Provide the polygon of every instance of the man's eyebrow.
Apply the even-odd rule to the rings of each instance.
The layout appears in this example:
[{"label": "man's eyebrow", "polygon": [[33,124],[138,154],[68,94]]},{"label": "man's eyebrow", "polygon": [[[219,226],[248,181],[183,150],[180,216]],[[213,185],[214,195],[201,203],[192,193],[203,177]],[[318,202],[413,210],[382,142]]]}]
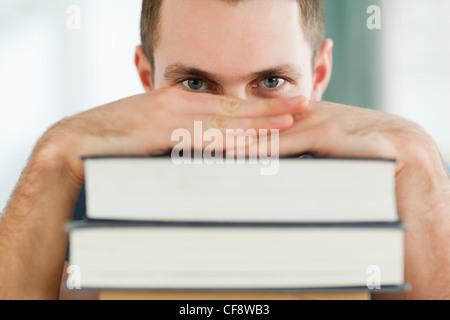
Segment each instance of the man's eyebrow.
[{"label": "man's eyebrow", "polygon": [[295,79],[301,78],[302,74],[301,68],[298,66],[287,64],[282,64],[284,65],[280,65],[268,68],[251,74],[249,78],[256,79],[260,79],[269,77],[280,76],[284,76],[289,77]]},{"label": "man's eyebrow", "polygon": [[[195,67],[189,66],[182,63],[175,63],[170,65],[165,69],[164,76],[165,80],[176,80],[182,77],[196,77],[204,79],[217,80],[219,76],[202,70]],[[259,79],[274,76],[283,76],[290,77],[294,79],[299,79],[302,75],[301,69],[299,66],[288,64],[284,64],[280,65],[274,66],[263,70],[252,73],[244,78],[255,79]]]},{"label": "man's eyebrow", "polygon": [[192,77],[196,77],[204,79],[212,79],[210,80],[217,78],[215,75],[199,69],[194,67],[189,66],[181,63],[175,63],[173,64],[168,66],[165,70],[164,74],[164,78],[168,80],[175,80],[181,77],[190,76]]}]

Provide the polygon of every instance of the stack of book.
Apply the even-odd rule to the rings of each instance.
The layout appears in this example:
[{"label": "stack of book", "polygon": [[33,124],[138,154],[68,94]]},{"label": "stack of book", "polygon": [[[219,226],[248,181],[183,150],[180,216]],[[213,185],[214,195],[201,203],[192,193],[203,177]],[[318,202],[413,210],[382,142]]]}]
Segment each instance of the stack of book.
[{"label": "stack of book", "polygon": [[78,266],[81,273],[81,288],[102,290],[104,299],[242,299],[365,298],[375,290],[401,290],[404,286],[404,226],[397,216],[395,190],[395,161],[375,159],[317,159],[279,158],[276,172],[270,175],[261,175],[263,163],[184,164],[174,163],[170,157],[85,157],[87,220],[69,224],[70,264]]}]

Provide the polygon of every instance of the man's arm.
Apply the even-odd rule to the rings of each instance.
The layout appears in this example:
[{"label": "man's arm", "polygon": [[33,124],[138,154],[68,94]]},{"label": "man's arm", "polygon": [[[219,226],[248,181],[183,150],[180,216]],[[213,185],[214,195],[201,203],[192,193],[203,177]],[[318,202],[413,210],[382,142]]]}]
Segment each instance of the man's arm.
[{"label": "man's arm", "polygon": [[64,234],[64,224],[70,220],[80,187],[80,183],[71,174],[63,164],[56,150],[39,144],[33,153],[22,175],[21,179],[0,223],[0,295],[2,299],[34,299],[38,298],[49,299],[54,299],[58,298],[61,275],[67,244],[67,240]]},{"label": "man's arm", "polygon": [[[397,204],[399,217],[408,227],[405,240],[405,272],[406,280],[413,288],[403,296],[412,299],[450,299],[450,177],[437,145],[420,126],[400,118],[376,111],[323,102],[311,102],[305,111],[296,116],[296,122],[292,128],[280,134],[280,154],[286,154],[306,152],[321,156],[384,158],[397,160],[396,181]],[[390,295],[383,295],[387,299]]]},{"label": "man's arm", "polygon": [[205,129],[214,128],[221,130],[228,128],[257,129],[264,128],[284,130],[291,127],[295,121],[293,115],[302,111],[305,103],[304,99],[289,103],[283,100],[245,101],[210,95],[184,92],[174,89],[162,89],[157,91],[132,97],[99,107],[63,120],[51,127],[38,142],[25,168],[15,191],[0,222],[0,299],[58,299],[67,244],[67,237],[64,232],[65,224],[72,219],[77,198],[84,179],[84,170],[81,156],[86,155],[130,154],[137,155],[159,154],[170,150],[179,142],[170,140],[173,131],[180,128],[187,129],[193,134],[194,120],[201,120]]}]

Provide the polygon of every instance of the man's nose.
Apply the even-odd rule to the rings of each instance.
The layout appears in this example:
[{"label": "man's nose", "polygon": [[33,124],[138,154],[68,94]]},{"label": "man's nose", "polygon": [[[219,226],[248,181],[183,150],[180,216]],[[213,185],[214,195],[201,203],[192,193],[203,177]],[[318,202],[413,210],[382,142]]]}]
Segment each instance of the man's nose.
[{"label": "man's nose", "polygon": [[251,98],[248,93],[245,87],[239,86],[234,86],[236,87],[232,87],[224,88],[223,93],[224,96],[235,98],[244,100],[248,100]]}]

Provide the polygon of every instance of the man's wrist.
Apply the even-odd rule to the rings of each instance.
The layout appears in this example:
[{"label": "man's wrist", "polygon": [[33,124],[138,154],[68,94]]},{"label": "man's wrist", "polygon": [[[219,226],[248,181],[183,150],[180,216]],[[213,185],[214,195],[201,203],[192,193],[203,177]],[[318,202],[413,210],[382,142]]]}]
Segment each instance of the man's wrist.
[{"label": "man's wrist", "polygon": [[42,174],[59,173],[61,177],[63,177],[73,183],[76,188],[80,188],[84,180],[82,170],[79,169],[81,160],[78,154],[77,148],[76,137],[62,128],[58,128],[59,124],[56,124],[45,133],[39,140],[30,158],[28,166],[30,166],[37,174],[44,173]]}]

